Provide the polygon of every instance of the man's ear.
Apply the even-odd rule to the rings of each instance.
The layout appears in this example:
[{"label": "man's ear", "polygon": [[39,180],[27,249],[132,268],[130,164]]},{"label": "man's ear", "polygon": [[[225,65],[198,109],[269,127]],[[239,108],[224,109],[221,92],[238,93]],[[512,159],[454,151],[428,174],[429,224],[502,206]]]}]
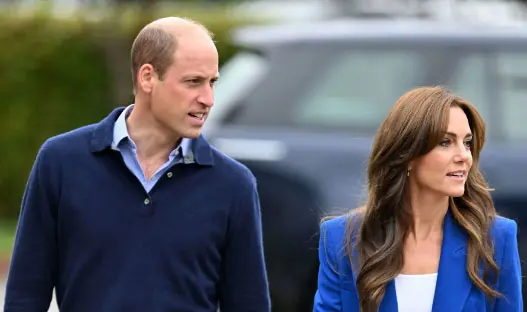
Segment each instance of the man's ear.
[{"label": "man's ear", "polygon": [[138,83],[138,87],[145,93],[151,93],[155,84],[157,81],[157,74],[155,70],[151,64],[145,64],[140,67],[140,68],[138,72],[138,76],[137,79]]}]

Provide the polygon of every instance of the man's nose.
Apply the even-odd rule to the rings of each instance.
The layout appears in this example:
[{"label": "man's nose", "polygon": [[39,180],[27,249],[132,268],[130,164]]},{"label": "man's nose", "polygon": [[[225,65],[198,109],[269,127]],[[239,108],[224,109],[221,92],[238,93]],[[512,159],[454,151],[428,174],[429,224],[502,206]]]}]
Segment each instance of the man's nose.
[{"label": "man's nose", "polygon": [[214,103],[214,92],[212,87],[210,86],[205,86],[202,90],[198,100],[200,103],[208,107],[212,107]]}]

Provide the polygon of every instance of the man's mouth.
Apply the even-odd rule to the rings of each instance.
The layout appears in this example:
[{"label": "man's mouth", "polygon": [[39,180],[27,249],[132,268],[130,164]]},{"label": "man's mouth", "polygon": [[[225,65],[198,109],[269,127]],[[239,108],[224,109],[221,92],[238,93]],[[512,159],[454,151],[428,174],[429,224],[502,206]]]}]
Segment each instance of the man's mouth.
[{"label": "man's mouth", "polygon": [[199,120],[202,120],[205,115],[205,113],[189,113],[188,115]]}]

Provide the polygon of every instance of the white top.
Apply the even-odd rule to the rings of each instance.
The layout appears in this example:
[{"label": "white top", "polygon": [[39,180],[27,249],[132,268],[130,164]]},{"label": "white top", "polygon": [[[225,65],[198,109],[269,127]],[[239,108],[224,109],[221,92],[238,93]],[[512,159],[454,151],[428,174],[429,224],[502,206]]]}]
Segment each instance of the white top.
[{"label": "white top", "polygon": [[399,274],[395,279],[395,283],[398,306],[398,312],[431,312],[435,290],[437,277],[437,273],[431,274],[411,275]]}]

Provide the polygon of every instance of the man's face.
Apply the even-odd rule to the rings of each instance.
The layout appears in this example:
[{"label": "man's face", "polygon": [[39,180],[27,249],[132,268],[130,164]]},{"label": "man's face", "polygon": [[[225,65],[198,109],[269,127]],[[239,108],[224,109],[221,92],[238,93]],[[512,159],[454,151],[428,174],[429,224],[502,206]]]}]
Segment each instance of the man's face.
[{"label": "man's face", "polygon": [[203,124],[212,108],[214,99],[213,90],[214,84],[218,78],[218,53],[212,39],[202,33],[178,38],[173,64],[168,68],[162,80],[157,80],[153,87],[151,95],[151,108],[154,116],[162,126],[173,132],[176,137],[195,138],[200,135]]}]

